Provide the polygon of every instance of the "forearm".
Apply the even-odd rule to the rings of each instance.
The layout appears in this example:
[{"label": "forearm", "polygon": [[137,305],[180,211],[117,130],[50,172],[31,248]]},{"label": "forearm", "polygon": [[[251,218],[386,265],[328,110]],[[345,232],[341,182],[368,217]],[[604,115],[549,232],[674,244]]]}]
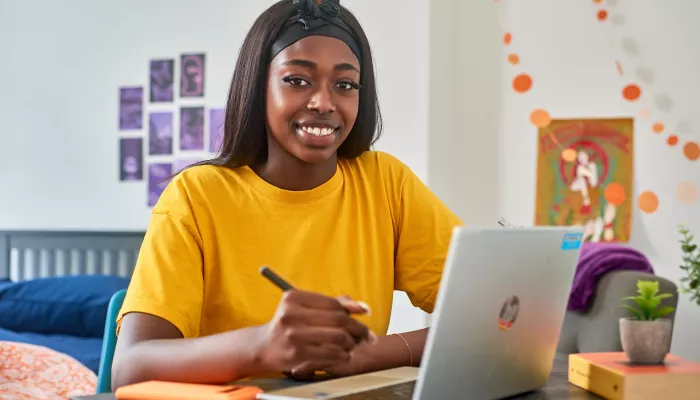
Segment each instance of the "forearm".
[{"label": "forearm", "polygon": [[395,334],[380,337],[375,345],[367,351],[364,362],[365,364],[364,370],[369,371],[375,371],[406,366],[411,366],[418,367],[421,362],[429,328],[403,333],[399,335]]},{"label": "forearm", "polygon": [[151,380],[174,381],[192,383],[225,383],[263,372],[259,358],[260,350],[260,327],[253,327],[200,338],[186,339],[147,340],[130,346],[119,360],[115,360],[112,385],[113,389],[129,384]]}]

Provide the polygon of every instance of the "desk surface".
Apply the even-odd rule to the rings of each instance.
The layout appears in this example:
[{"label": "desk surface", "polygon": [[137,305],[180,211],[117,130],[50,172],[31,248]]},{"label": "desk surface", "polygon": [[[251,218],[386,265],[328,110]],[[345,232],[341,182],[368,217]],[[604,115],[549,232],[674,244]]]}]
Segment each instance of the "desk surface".
[{"label": "desk surface", "polygon": [[[508,399],[545,400],[599,400],[601,398],[592,394],[573,385],[568,382],[568,356],[559,354],[555,358],[551,374],[547,386],[537,391],[510,398]],[[306,384],[286,379],[259,379],[255,380],[246,381],[246,383],[256,385],[267,391],[274,390],[297,385]],[[113,394],[99,394],[99,395],[75,397],[71,400],[116,400]]]}]

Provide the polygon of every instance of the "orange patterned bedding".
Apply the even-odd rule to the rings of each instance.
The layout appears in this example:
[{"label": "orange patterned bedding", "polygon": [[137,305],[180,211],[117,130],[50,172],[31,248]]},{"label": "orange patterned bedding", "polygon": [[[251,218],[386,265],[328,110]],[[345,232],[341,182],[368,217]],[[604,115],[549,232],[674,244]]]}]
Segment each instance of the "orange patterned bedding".
[{"label": "orange patterned bedding", "polygon": [[64,354],[45,347],[21,343],[0,341],[0,399],[7,400],[42,400],[67,399],[73,396],[77,396],[95,394],[97,377],[93,372],[74,359]]}]

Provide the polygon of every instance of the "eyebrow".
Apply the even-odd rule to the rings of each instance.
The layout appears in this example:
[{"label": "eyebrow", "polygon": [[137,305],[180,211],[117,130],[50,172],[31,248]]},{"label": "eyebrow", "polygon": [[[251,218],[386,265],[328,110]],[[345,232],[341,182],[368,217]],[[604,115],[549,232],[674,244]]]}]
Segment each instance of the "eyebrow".
[{"label": "eyebrow", "polygon": [[[299,59],[294,59],[286,61],[281,65],[290,66],[299,66],[312,69],[316,69],[318,65],[314,62],[309,60]],[[347,71],[353,71],[360,72],[357,67],[349,63],[339,63],[334,66],[334,70]]]}]

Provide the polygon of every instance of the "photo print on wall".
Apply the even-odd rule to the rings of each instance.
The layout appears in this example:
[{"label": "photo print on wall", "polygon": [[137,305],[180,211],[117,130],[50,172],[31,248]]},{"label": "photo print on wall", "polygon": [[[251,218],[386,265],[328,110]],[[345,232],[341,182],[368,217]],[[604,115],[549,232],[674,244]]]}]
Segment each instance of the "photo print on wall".
[{"label": "photo print on wall", "polygon": [[180,97],[185,98],[200,97],[204,97],[205,73],[205,54],[183,54],[181,57],[180,82]]},{"label": "photo print on wall", "polygon": [[170,180],[168,178],[173,174],[173,166],[169,163],[154,163],[148,165],[148,206],[151,207],[155,206],[160,197]]},{"label": "photo print on wall", "polygon": [[123,138],[119,140],[120,155],[119,157],[120,181],[139,181],[143,180],[143,138]]},{"label": "photo print on wall", "polygon": [[141,130],[143,127],[143,87],[124,87],[120,89],[119,98],[119,130]]},{"label": "photo print on wall", "polygon": [[[170,180],[171,176],[194,164],[213,157],[219,150],[223,137],[224,107],[205,107],[205,53],[184,53],[177,57],[152,58],[147,65],[148,87],[133,85],[119,88],[119,131],[129,131],[129,137],[120,138],[120,182],[144,182],[146,189],[146,203],[148,207],[154,207]],[[180,83],[180,96],[175,95],[175,81]],[[144,100],[145,90],[148,94],[148,100]],[[146,118],[148,129],[144,127]]]},{"label": "photo print on wall", "polygon": [[209,111],[209,152],[214,153],[219,152],[223,139],[225,112],[224,108],[211,108]]},{"label": "photo print on wall", "polygon": [[180,150],[204,150],[204,107],[182,107],[180,110]]},{"label": "photo print on wall", "polygon": [[150,103],[171,102],[174,100],[174,70],[175,64],[174,59],[162,59],[158,60],[152,60],[150,63]]},{"label": "photo print on wall", "polygon": [[161,112],[151,112],[149,119],[149,155],[168,155],[172,154],[173,148],[173,113],[169,111],[163,111]]}]

